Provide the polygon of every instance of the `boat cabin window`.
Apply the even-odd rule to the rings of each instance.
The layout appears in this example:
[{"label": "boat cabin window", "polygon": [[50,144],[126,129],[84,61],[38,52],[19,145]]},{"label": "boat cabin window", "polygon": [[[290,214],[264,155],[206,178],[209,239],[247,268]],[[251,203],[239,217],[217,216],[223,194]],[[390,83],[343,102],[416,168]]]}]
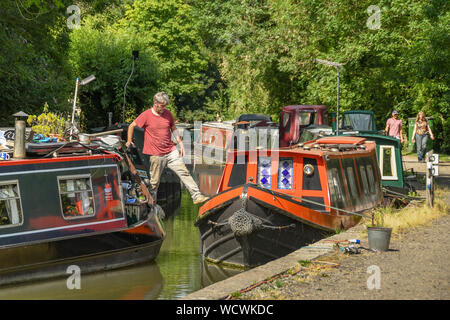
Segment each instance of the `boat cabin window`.
[{"label": "boat cabin window", "polygon": [[287,112],[283,114],[282,125],[283,126],[285,130],[283,131],[288,132],[290,131],[290,123],[291,125],[290,117],[290,113],[287,113]]},{"label": "boat cabin window", "polygon": [[23,220],[21,205],[20,196],[18,181],[0,182],[0,227],[10,226],[14,226],[22,224]]},{"label": "boat cabin window", "polygon": [[328,111],[324,111],[322,120],[322,124],[324,125],[328,125],[329,122],[328,117]]},{"label": "boat cabin window", "polygon": [[359,164],[359,169],[362,185],[363,190],[363,194],[366,196],[368,196],[370,192],[369,191],[369,184],[367,178],[366,170],[364,165],[363,164]]},{"label": "boat cabin window", "polygon": [[331,201],[333,206],[340,208],[344,208],[348,207],[347,203],[347,199],[345,195],[345,192],[339,159],[334,158],[327,161],[327,173],[328,183],[330,190]]},{"label": "boat cabin window", "polygon": [[293,159],[291,158],[280,158],[279,160],[278,177],[278,189],[286,189],[291,190],[293,187]]},{"label": "boat cabin window", "polygon": [[351,130],[372,131],[376,131],[376,128],[374,128],[374,124],[372,120],[372,115],[370,114],[366,114],[351,113],[347,114],[344,114],[342,120],[342,124],[341,128],[344,129]]},{"label": "boat cabin window", "polygon": [[375,171],[376,169],[373,165],[371,157],[365,157],[363,158],[357,158],[356,160],[361,182],[361,186],[363,190],[363,197],[370,201],[375,201],[378,199],[381,192],[378,186],[377,175]]},{"label": "boat cabin window", "polygon": [[271,188],[272,166],[272,158],[270,157],[259,157],[258,160],[258,169],[257,173],[258,185],[259,185],[265,188]]},{"label": "boat cabin window", "polygon": [[350,195],[351,202],[353,206],[355,208],[359,207],[361,203],[359,191],[355,173],[354,166],[353,158],[348,158],[343,160],[344,171]]},{"label": "boat cabin window", "polygon": [[78,176],[72,176],[58,177],[59,190],[62,210],[64,218],[68,219],[92,216],[95,214],[93,196],[92,185],[90,175],[82,175]]},{"label": "boat cabin window", "polygon": [[237,154],[234,158],[234,161],[229,180],[228,185],[228,187],[233,187],[245,184],[246,180],[247,168],[248,157],[246,154],[245,157],[241,155],[237,156]]},{"label": "boat cabin window", "polygon": [[315,123],[315,112],[310,111],[304,112],[306,111],[300,111],[299,114],[299,123],[301,127],[308,126]]},{"label": "boat cabin window", "polygon": [[395,150],[394,146],[389,146],[383,145],[385,146],[380,146],[379,152],[380,152],[379,160],[379,164],[382,177],[383,180],[398,180],[397,169],[395,158]]}]

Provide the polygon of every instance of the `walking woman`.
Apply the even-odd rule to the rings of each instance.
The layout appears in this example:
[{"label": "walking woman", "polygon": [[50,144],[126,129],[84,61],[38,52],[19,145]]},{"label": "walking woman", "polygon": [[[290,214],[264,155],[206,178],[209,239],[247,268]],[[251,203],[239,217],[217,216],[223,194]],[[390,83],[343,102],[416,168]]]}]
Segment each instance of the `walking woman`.
[{"label": "walking woman", "polygon": [[413,136],[412,142],[416,144],[417,154],[419,162],[425,162],[424,158],[426,150],[428,135],[429,134],[431,139],[434,140],[434,136],[432,132],[428,122],[423,111],[420,111],[416,118],[414,129],[412,136]]}]

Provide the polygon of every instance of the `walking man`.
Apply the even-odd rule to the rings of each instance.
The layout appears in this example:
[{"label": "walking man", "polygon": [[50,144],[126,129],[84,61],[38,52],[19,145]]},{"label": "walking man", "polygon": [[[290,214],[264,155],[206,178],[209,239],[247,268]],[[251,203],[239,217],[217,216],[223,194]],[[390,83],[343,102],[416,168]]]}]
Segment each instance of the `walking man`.
[{"label": "walking man", "polygon": [[[201,194],[197,185],[189,173],[182,159],[185,153],[183,142],[177,131],[172,114],[166,107],[170,101],[168,95],[162,91],[154,95],[153,106],[140,114],[129,126],[126,145],[128,147],[133,144],[132,139],[135,126],[145,129],[143,153],[150,155],[150,193],[156,202],[157,190],[159,186],[161,175],[166,166],[177,174],[191,195],[194,204],[201,204],[209,198]],[[180,146],[180,153],[176,147],[172,140],[173,133]]]},{"label": "walking man", "polygon": [[401,119],[398,118],[398,113],[395,109],[392,113],[392,117],[387,120],[385,129],[386,135],[399,139],[401,143],[403,143],[402,130],[402,123]]}]

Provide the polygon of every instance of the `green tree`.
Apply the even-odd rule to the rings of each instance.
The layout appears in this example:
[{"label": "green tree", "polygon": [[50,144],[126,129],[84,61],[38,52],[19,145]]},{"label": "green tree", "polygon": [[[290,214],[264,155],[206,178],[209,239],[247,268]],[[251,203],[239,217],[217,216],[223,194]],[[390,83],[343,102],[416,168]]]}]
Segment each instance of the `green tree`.
[{"label": "green tree", "polygon": [[[98,127],[107,124],[106,112],[113,112],[113,121],[122,122],[124,96],[124,87],[130,77],[126,93],[126,103],[125,107],[126,115],[125,121],[130,122],[151,102],[151,98],[158,90],[160,77],[156,58],[151,50],[147,47],[141,36],[116,27],[108,23],[104,16],[96,15],[85,17],[81,28],[72,32],[70,36],[70,61],[75,73],[80,79],[95,74],[96,80],[80,88],[80,105],[84,115],[83,124],[85,128]],[[132,55],[133,50],[139,50],[139,59],[135,61],[133,76],[131,72],[133,60]]]},{"label": "green tree", "polygon": [[185,108],[192,109],[199,106],[209,84],[208,79],[205,75],[208,69],[208,61],[202,52],[204,48],[193,19],[192,10],[190,5],[181,0],[158,1],[154,0],[136,0],[128,8],[124,16],[118,23],[118,27],[130,33],[141,35],[142,43],[158,58],[158,66],[161,74],[160,89],[175,97],[175,104],[178,109]]},{"label": "green tree", "polygon": [[14,122],[13,113],[21,110],[30,114],[41,112],[42,105],[47,102],[51,110],[63,111],[68,109],[67,96],[69,88],[68,83],[70,76],[70,70],[65,59],[67,44],[67,28],[62,28],[65,24],[65,18],[63,8],[52,3],[47,4],[45,8],[36,7],[32,1],[3,1],[0,5],[1,14],[0,19],[0,80],[2,84],[0,88],[0,103],[2,114],[0,118],[0,126],[11,126]]}]

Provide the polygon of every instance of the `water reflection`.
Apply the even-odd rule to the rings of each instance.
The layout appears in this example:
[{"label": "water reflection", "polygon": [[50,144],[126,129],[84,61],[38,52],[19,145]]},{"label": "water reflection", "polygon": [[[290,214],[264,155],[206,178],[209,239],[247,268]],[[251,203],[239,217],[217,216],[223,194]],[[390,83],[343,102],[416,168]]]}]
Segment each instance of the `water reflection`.
[{"label": "water reflection", "polygon": [[220,266],[215,264],[209,263],[202,259],[203,260],[201,264],[202,268],[201,273],[201,288],[206,287],[216,282],[221,281],[233,276],[242,272],[242,269],[232,268],[224,266]]},{"label": "water reflection", "polygon": [[136,300],[149,299],[157,299],[162,290],[164,281],[158,265],[153,262],[132,267],[105,272],[81,275],[81,284],[80,289],[68,289],[67,284],[67,278],[60,278],[51,280],[4,287],[0,288],[0,300],[13,300],[17,299],[28,300],[40,299],[41,300],[72,300],[89,299],[103,300],[132,299]]},{"label": "water reflection", "polygon": [[[199,205],[194,205],[188,191],[181,187],[178,178],[169,174],[164,176],[158,197],[158,201],[167,215],[163,222],[166,232],[166,236],[158,256],[154,262],[142,264],[127,268],[85,275],[81,274],[81,289],[68,290],[66,283],[68,277],[25,284],[0,287],[0,299],[93,299],[134,299],[138,300],[147,299],[178,299],[215,282],[220,281],[242,271],[223,268],[205,263],[200,254],[200,238],[198,228],[194,226],[194,222],[197,217]],[[216,194],[223,168],[216,166],[203,166],[189,167],[202,193],[209,195]]]}]

